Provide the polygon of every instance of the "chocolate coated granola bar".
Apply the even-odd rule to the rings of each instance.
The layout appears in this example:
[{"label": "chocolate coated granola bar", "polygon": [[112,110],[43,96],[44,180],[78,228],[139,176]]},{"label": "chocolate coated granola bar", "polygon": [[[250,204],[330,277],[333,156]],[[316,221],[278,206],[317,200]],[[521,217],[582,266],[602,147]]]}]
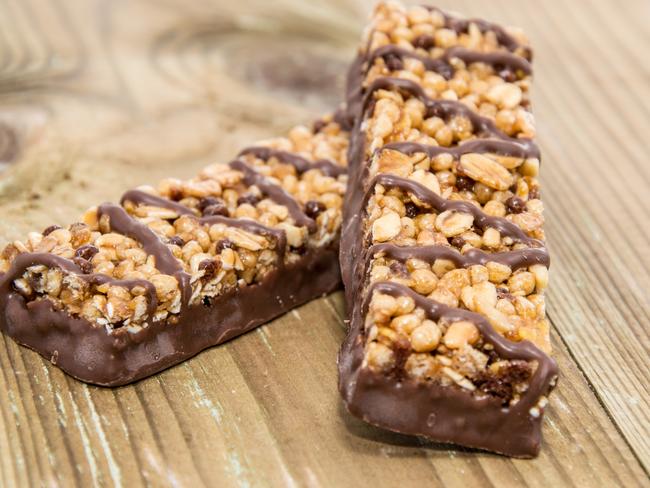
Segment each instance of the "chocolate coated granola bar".
[{"label": "chocolate coated granola bar", "polygon": [[156,187],[141,187],[124,193],[119,205],[107,203],[89,209],[81,221],[64,228],[55,226],[30,234],[26,241],[9,243],[0,254],[0,328],[19,343],[35,350],[68,373],[86,382],[109,386],[122,385],[147,376],[245,332],[309,300],[337,289],[340,279],[337,258],[342,203],[346,184],[347,133],[329,117],[309,128],[297,126],[286,137],[269,140],[243,150],[234,162],[209,166],[191,180],[166,179]]},{"label": "chocolate coated granola bar", "polygon": [[340,259],[350,318],[349,333],[339,355],[340,390],[349,412],[375,425],[396,431],[522,457],[535,456],[540,449],[542,413],[557,376],[557,366],[550,356],[549,327],[545,315],[544,293],[548,280],[549,257],[544,244],[543,221],[538,176],[539,160],[529,99],[531,49],[522,33],[480,20],[466,20],[431,8],[382,3],[376,7],[356,62],[348,78],[348,107],[356,123],[351,135],[349,192],[346,197]]}]

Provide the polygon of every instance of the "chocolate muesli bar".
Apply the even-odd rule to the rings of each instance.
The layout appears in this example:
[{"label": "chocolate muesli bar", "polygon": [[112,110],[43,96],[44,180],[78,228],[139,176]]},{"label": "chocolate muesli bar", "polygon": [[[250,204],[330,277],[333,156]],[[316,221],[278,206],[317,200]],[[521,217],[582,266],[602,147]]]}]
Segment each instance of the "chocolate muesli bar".
[{"label": "chocolate muesli bar", "polygon": [[330,116],[309,127],[295,127],[286,137],[263,141],[242,151],[233,163],[209,165],[191,180],[165,179],[157,187],[143,186],[125,193],[119,204],[106,203],[87,210],[81,221],[63,228],[55,225],[5,246],[0,255],[0,328],[19,343],[34,349],[68,373],[84,381],[105,386],[122,385],[147,376],[245,332],[309,300],[337,289],[341,280],[337,260],[342,204],[346,187],[346,156],[349,136]]},{"label": "chocolate muesli bar", "polygon": [[391,430],[522,457],[536,456],[541,442],[541,422],[548,395],[557,380],[557,366],[550,356],[549,326],[545,316],[544,292],[548,282],[549,257],[544,243],[543,220],[538,177],[540,159],[530,107],[531,49],[522,33],[480,20],[463,19],[430,7],[404,7],[394,2],[377,5],[357,59],[348,78],[348,104],[356,124],[351,134],[349,190],[346,198],[340,257],[351,324],[339,357],[340,389],[348,410],[366,421]]}]

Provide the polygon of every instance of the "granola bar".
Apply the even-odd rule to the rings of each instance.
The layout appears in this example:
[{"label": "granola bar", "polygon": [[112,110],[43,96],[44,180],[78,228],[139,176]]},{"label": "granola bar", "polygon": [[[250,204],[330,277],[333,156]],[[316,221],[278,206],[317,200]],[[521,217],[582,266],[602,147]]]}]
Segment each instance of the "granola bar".
[{"label": "granola bar", "polygon": [[0,328],[19,343],[34,349],[68,373],[84,381],[105,386],[121,385],[143,378],[260,325],[298,305],[337,288],[340,281],[337,259],[342,204],[346,185],[347,133],[329,116],[310,128],[296,127],[285,137],[264,141],[242,151],[232,163],[209,165],[191,180],[165,179],[155,187],[145,186],[125,192],[119,204],[106,203],[87,210],[81,221],[64,228],[53,226],[7,245],[0,255]]},{"label": "granola bar", "polygon": [[557,366],[550,356],[549,326],[545,316],[544,292],[548,282],[549,255],[545,247],[538,175],[540,162],[529,98],[531,49],[522,33],[480,20],[466,20],[429,7],[404,7],[393,2],[377,5],[357,59],[348,78],[348,105],[356,124],[351,134],[349,191],[346,197],[340,259],[351,325],[339,356],[340,390],[350,412],[375,425],[396,431],[522,457],[536,456],[540,448],[542,414],[557,377]]}]

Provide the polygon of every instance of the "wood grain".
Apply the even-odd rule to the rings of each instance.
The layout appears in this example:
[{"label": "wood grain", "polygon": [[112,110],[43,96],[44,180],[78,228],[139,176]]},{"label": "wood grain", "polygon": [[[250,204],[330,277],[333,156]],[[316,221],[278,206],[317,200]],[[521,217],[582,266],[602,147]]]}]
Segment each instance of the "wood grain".
[{"label": "wood grain", "polygon": [[[440,0],[439,6],[523,27],[530,34],[536,53],[535,110],[544,157],[542,176],[553,262],[549,314],[554,327],[553,340],[562,375],[546,418],[544,449],[537,460],[521,461],[422,441],[373,429],[344,412],[336,390],[335,356],[344,334],[342,293],[311,303],[259,329],[145,381],[113,390],[87,386],[69,378],[32,352],[0,337],[0,486],[501,486],[650,486],[650,303],[649,165],[646,160],[650,108],[648,64],[650,5],[642,0],[576,2],[517,0]],[[171,175],[186,177],[208,162],[229,159],[238,148],[330,109],[339,101],[344,71],[371,3],[359,0],[277,1],[76,1],[0,0],[0,239],[3,243],[50,224],[71,222],[86,206],[118,197],[125,188]]]}]

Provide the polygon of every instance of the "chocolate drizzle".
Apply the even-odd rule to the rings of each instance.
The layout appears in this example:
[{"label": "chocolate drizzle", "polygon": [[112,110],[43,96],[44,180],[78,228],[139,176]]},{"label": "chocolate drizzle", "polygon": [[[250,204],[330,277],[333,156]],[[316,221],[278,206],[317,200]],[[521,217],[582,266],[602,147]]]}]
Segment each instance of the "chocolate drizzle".
[{"label": "chocolate drizzle", "polygon": [[109,284],[112,286],[118,286],[126,288],[130,290],[137,287],[145,288],[147,300],[147,316],[151,318],[154,314],[158,304],[156,292],[155,288],[151,282],[139,279],[133,280],[120,280],[112,278],[106,275],[96,273],[86,274],[72,261],[66,258],[56,255],[48,253],[22,253],[15,257],[10,268],[7,272],[0,276],[0,295],[8,294],[12,292],[11,287],[14,280],[22,276],[28,268],[33,266],[42,265],[50,269],[57,268],[61,269],[63,273],[76,276],[90,285],[96,285]]},{"label": "chocolate drizzle", "polygon": [[198,213],[191,208],[179,203],[141,190],[133,189],[124,193],[120,200],[120,204],[123,205],[127,202],[130,202],[136,205],[146,205],[163,208],[175,211],[180,215],[195,215]]},{"label": "chocolate drizzle", "polygon": [[434,71],[442,76],[446,79],[450,79],[453,75],[453,69],[446,58],[433,58],[421,55],[414,51],[397,45],[389,44],[377,48],[370,53],[367,58],[365,72],[367,73],[377,59],[381,58],[387,61],[392,58],[396,58],[401,60],[408,57],[419,60],[424,66],[427,71]]},{"label": "chocolate drizzle", "polygon": [[262,146],[252,146],[241,150],[238,156],[251,155],[261,160],[266,161],[272,158],[276,158],[279,161],[293,166],[299,174],[306,172],[313,169],[318,169],[327,176],[336,177],[346,173],[346,169],[342,166],[337,165],[331,161],[326,159],[320,159],[313,162],[297,154],[291,152],[279,150],[273,148]]},{"label": "chocolate drizzle", "polygon": [[508,68],[516,71],[520,71],[527,75],[532,75],[532,66],[528,60],[519,56],[504,52],[480,52],[467,49],[462,47],[457,46],[447,49],[443,57],[448,62],[455,58],[462,60],[467,64],[481,63],[492,66],[496,69],[504,68]]},{"label": "chocolate drizzle", "polygon": [[530,63],[522,57],[505,52],[492,52],[488,53],[473,51],[458,46],[447,49],[439,59],[420,54],[416,51],[392,44],[377,48],[369,54],[366,66],[366,72],[370,69],[376,60],[381,58],[385,60],[411,58],[420,61],[427,71],[434,71],[448,80],[453,77],[454,68],[450,61],[454,59],[460,59],[467,64],[482,63],[492,66],[496,69],[507,68],[527,74],[532,74],[532,69]]},{"label": "chocolate drizzle", "polygon": [[413,299],[417,307],[423,309],[428,318],[437,322],[442,320],[449,323],[459,321],[469,321],[476,325],[484,341],[493,345],[496,352],[501,358],[514,359],[534,360],[539,361],[538,367],[528,389],[521,400],[516,404],[515,408],[529,408],[535,405],[540,396],[548,392],[553,374],[557,374],[552,362],[547,361],[547,356],[529,341],[514,342],[507,339],[494,330],[485,317],[479,314],[455,307],[450,307],[425,297],[406,286],[391,282],[378,282],[369,286],[362,306],[363,315],[366,315],[372,297],[375,292],[395,296],[408,296]]},{"label": "chocolate drizzle", "polygon": [[368,186],[368,192],[366,198],[366,203],[374,192],[377,184],[389,188],[399,188],[413,195],[420,201],[429,205],[439,213],[449,210],[471,214],[474,218],[474,225],[482,229],[490,227],[496,229],[503,235],[508,236],[519,242],[521,242],[533,247],[543,247],[543,243],[536,239],[529,237],[521,228],[504,218],[487,215],[482,209],[471,203],[463,201],[455,201],[444,199],[418,182],[391,174],[379,174],[372,179]]},{"label": "chocolate drizzle", "polygon": [[154,257],[156,268],[165,274],[171,275],[177,279],[181,293],[182,306],[188,306],[192,293],[190,282],[190,275],[184,271],[181,263],[173,254],[170,248],[162,242],[158,236],[148,227],[133,218],[122,207],[108,203],[98,206],[98,219],[105,215],[109,218],[109,224],[112,230],[135,240],[142,245],[143,250]]},{"label": "chocolate drizzle", "polygon": [[450,154],[457,158],[464,154],[473,153],[492,153],[500,155],[524,158],[540,158],[539,149],[537,145],[531,143],[529,139],[498,140],[494,139],[476,139],[466,141],[455,147],[448,147],[428,145],[414,142],[395,142],[389,143],[376,150],[377,153],[387,149],[395,150],[408,155],[419,153],[427,154],[431,158],[441,154]]},{"label": "chocolate drizzle", "polygon": [[223,224],[227,226],[239,228],[251,233],[270,237],[274,239],[276,243],[277,263],[277,267],[283,267],[287,246],[286,232],[281,229],[277,229],[263,225],[251,220],[241,218],[237,219],[217,215],[213,216],[204,217],[199,220],[201,224]]},{"label": "chocolate drizzle", "polygon": [[408,93],[409,95],[417,98],[425,104],[426,110],[426,117],[436,116],[445,119],[455,116],[463,116],[471,121],[474,131],[482,137],[492,137],[509,141],[518,140],[537,147],[534,141],[523,138],[515,139],[508,136],[497,128],[493,120],[478,114],[462,103],[457,101],[433,99],[426,95],[423,88],[412,80],[390,77],[382,77],[374,80],[367,89],[361,106],[362,114],[370,108],[374,100],[374,92],[378,90],[394,90]]},{"label": "chocolate drizzle", "polygon": [[250,186],[256,186],[266,195],[272,200],[279,204],[284,205],[288,210],[296,225],[301,226],[306,226],[310,233],[316,232],[316,222],[305,214],[296,200],[281,187],[271,182],[265,177],[255,171],[249,166],[241,160],[236,160],[230,163],[230,167],[244,174],[244,183]]},{"label": "chocolate drizzle", "polygon": [[[490,32],[494,33],[499,44],[508,50],[513,52],[520,48],[524,47],[502,27],[494,23],[481,19],[467,19],[455,17],[448,14],[436,7],[430,6],[424,6],[427,10],[439,12],[445,18],[445,27],[455,31],[458,34],[468,32],[470,24],[476,25],[482,33]],[[428,47],[435,47],[435,40],[429,35],[419,37],[430,39]],[[527,53],[529,58],[532,55],[528,49]]]},{"label": "chocolate drizzle", "polygon": [[450,247],[434,245],[426,246],[399,246],[389,243],[382,243],[370,246],[366,258],[368,262],[379,255],[383,255],[402,262],[413,258],[431,263],[438,259],[445,259],[451,261],[458,267],[465,268],[476,264],[484,265],[489,262],[494,262],[506,265],[514,271],[523,268],[527,268],[533,265],[540,264],[546,267],[550,266],[550,258],[546,248],[530,248],[497,253],[490,253],[474,248],[462,253]]},{"label": "chocolate drizzle", "polygon": [[[278,255],[278,266],[284,265],[284,258],[286,251],[287,243],[286,234],[284,230],[266,226],[252,220],[241,218],[232,218],[218,215],[202,217],[198,219],[201,224],[223,224],[230,227],[236,227],[251,233],[271,237],[276,241],[276,251]],[[149,205],[175,211],[180,215],[190,215],[196,217],[196,213],[191,208],[177,202],[139,190],[130,190],[123,195],[121,202],[130,202],[136,205]]]}]

